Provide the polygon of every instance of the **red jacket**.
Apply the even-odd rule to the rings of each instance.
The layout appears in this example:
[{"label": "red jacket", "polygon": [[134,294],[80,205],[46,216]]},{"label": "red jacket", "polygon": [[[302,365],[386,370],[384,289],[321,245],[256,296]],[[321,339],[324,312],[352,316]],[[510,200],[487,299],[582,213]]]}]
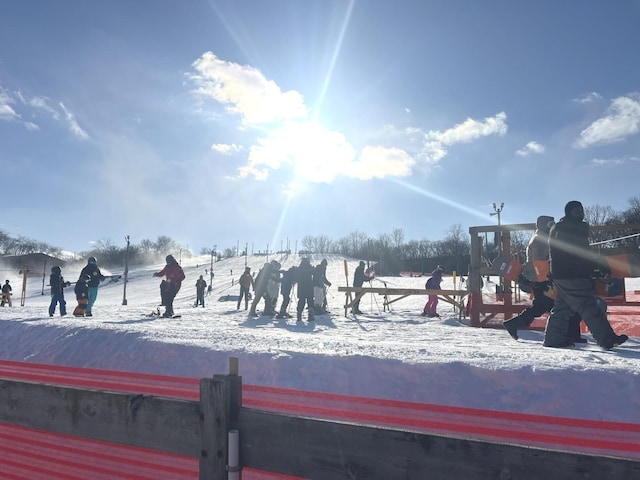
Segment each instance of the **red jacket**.
[{"label": "red jacket", "polygon": [[173,264],[168,264],[159,272],[153,274],[157,277],[165,276],[167,283],[171,284],[176,290],[176,293],[180,289],[182,280],[184,280],[185,276],[181,266],[177,263]]}]

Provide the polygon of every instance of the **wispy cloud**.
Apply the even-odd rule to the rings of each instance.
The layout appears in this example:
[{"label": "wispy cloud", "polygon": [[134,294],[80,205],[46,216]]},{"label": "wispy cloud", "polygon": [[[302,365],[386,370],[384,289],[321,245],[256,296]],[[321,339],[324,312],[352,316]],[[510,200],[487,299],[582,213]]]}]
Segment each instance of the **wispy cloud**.
[{"label": "wispy cloud", "polygon": [[503,112],[501,112],[492,117],[487,117],[481,121],[476,120],[469,118],[463,122],[443,132],[439,131],[430,131],[425,134],[424,148],[423,152],[429,162],[433,163],[437,162],[446,156],[448,152],[446,147],[461,143],[469,143],[484,137],[495,135],[502,136],[506,134],[508,129],[506,122],[507,115]]},{"label": "wispy cloud", "polygon": [[18,120],[19,116],[16,112],[11,105],[15,102],[6,92],[0,88],[0,120],[9,121]]},{"label": "wispy cloud", "polygon": [[623,141],[628,137],[640,133],[640,100],[631,96],[625,96],[614,99],[607,111],[605,116],[597,120],[581,132],[579,137],[574,144],[574,148],[586,148],[597,145],[601,145],[615,143]]},{"label": "wispy cloud", "polygon": [[573,100],[573,102],[574,102],[582,104],[591,103],[596,101],[602,98],[602,96],[596,92],[590,92],[586,94]]},{"label": "wispy cloud", "polygon": [[235,152],[240,152],[243,148],[242,146],[234,144],[213,144],[211,147],[212,150],[225,155],[229,155]]},{"label": "wispy cloud", "polygon": [[77,122],[74,115],[68,110],[62,102],[60,102],[59,105],[63,112],[67,124],[71,132],[77,137],[85,140],[89,138],[89,136],[86,131],[81,128]]},{"label": "wispy cloud", "polygon": [[541,154],[545,152],[545,147],[537,142],[531,141],[526,144],[523,148],[516,151],[516,155],[525,157],[533,154]]},{"label": "wispy cloud", "polygon": [[595,158],[590,161],[591,165],[595,167],[600,167],[619,166],[627,163],[634,162],[640,162],[640,157],[632,156],[622,157],[617,158],[603,159]]}]

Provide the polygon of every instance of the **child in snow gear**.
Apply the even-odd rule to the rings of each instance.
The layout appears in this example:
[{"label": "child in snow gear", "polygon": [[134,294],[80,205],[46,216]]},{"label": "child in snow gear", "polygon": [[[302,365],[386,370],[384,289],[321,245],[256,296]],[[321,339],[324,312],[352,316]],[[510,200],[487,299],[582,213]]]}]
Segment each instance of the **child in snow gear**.
[{"label": "child in snow gear", "polygon": [[326,259],[323,259],[320,264],[316,266],[313,272],[314,298],[314,305],[315,313],[321,314],[327,312],[326,287],[331,286],[331,282],[326,277],[326,270],[328,263]]},{"label": "child in snow gear", "polygon": [[250,288],[254,290],[254,280],[251,274],[251,267],[245,267],[245,272],[239,277],[240,291],[237,306],[237,308],[239,311],[243,297],[245,301],[245,310],[249,309],[248,308],[248,304],[250,297]]},{"label": "child in snow gear", "polygon": [[91,280],[91,276],[87,274],[81,274],[80,277],[76,283],[74,290],[78,304],[73,311],[73,315],[77,317],[84,317],[86,312],[89,301],[89,285]]},{"label": "child in snow gear", "polygon": [[207,285],[206,281],[204,280],[201,274],[195,285],[196,287],[196,302],[194,306],[196,307],[201,304],[204,309],[204,303],[205,289]]},{"label": "child in snow gear", "polygon": [[[365,281],[369,282],[373,279],[374,275],[369,274],[369,276],[365,271],[365,261],[360,261],[354,272],[353,287],[362,287]],[[352,310],[354,314],[362,314],[359,308],[361,297],[359,297],[353,304]]]},{"label": "child in snow gear", "polygon": [[71,282],[65,282],[61,272],[61,269],[58,265],[51,268],[50,282],[52,299],[49,308],[49,316],[53,317],[55,312],[56,306],[60,304],[60,315],[64,317],[67,313],[66,308],[66,302],[64,298],[64,287],[69,286]]},{"label": "child in snow gear", "polygon": [[174,298],[179,291],[181,286],[181,282],[185,279],[184,271],[172,255],[166,255],[166,265],[162,270],[153,274],[154,277],[160,277],[165,276],[165,280],[161,283],[161,289],[162,303],[165,307],[165,312],[162,316],[165,318],[169,318],[174,316],[173,305]]},{"label": "child in snow gear", "polygon": [[[431,277],[427,281],[425,285],[425,289],[430,290],[440,290],[441,288],[442,273],[445,271],[444,266],[438,265],[436,269],[431,273]],[[422,315],[429,317],[440,317],[436,310],[438,303],[438,296],[434,294],[428,294],[428,300],[424,307]]]},{"label": "child in snow gear", "polygon": [[92,308],[97,298],[99,284],[106,279],[97,265],[97,259],[93,256],[88,258],[87,265],[82,269],[80,277],[82,278],[82,275],[87,275],[91,278],[88,284],[88,301],[86,309],[85,316],[92,316]]},{"label": "child in snow gear", "polygon": [[285,318],[289,318],[292,316],[287,313],[287,309],[290,301],[290,294],[293,286],[297,281],[297,273],[298,267],[292,265],[288,270],[283,272],[280,287],[281,293],[283,298],[281,306],[280,311],[276,317],[280,319]]},{"label": "child in snow gear", "polygon": [[297,313],[297,321],[302,322],[302,313],[306,303],[308,314],[308,322],[314,321],[314,288],[313,275],[314,269],[309,262],[308,258],[304,257],[301,262],[298,268],[298,285],[297,292],[298,296]]},{"label": "child in snow gear", "polygon": [[10,307],[12,306],[11,299],[12,292],[12,288],[10,284],[10,281],[7,279],[2,287],[2,300],[0,306],[4,307],[7,302]]}]

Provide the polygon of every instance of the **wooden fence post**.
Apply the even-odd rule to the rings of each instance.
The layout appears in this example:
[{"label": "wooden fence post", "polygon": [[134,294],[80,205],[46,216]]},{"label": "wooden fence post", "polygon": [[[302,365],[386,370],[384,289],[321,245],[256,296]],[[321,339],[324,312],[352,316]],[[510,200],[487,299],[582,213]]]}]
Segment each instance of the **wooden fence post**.
[{"label": "wooden fence post", "polygon": [[241,378],[237,375],[232,374],[228,375],[215,375],[211,378],[204,378],[200,380],[200,406],[202,441],[199,462],[199,480],[214,480],[226,478],[227,472],[228,446],[228,431],[233,428],[237,428],[237,421],[241,399]]}]

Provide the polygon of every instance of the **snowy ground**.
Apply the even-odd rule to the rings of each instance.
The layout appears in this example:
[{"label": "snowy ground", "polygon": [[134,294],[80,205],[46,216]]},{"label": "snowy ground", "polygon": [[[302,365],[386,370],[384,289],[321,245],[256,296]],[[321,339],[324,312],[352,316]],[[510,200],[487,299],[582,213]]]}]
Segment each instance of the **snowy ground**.
[{"label": "snowy ground", "polygon": [[[225,297],[238,295],[237,279],[246,266],[244,256],[214,263],[213,293],[206,297],[206,307],[194,308],[196,279],[209,268],[209,257],[192,258],[182,263],[187,277],[175,303],[175,311],[183,316],[179,319],[166,319],[147,316],[159,305],[159,279],[151,276],[164,265],[131,269],[126,291],[127,305],[123,306],[123,282],[105,283],[100,289],[93,318],[48,317],[49,294],[41,295],[42,279],[29,279],[25,307],[19,307],[21,279],[16,272],[3,272],[14,286],[14,307],[0,309],[0,358],[24,361],[196,377],[226,372],[230,355],[239,357],[243,383],[430,403],[552,415],[640,423],[640,344],[636,336],[611,353],[599,350],[588,333],[589,345],[571,350],[542,348],[542,332],[522,331],[522,341],[514,342],[504,330],[472,328],[458,321],[458,315],[448,303],[439,302],[440,320],[420,317],[426,296],[413,296],[392,304],[391,312],[383,312],[382,296],[366,295],[361,304],[364,315],[344,317],[344,296],[337,287],[346,285],[343,257],[314,255],[310,259],[315,266],[323,258],[329,259],[328,276],[333,285],[328,290],[329,315],[317,316],[313,326],[265,317],[251,318]],[[374,281],[373,286],[424,288],[425,278],[386,277]],[[253,255],[246,261],[256,274],[267,258]],[[292,254],[288,257],[274,256],[286,267],[299,264],[300,257]],[[71,286],[66,292],[69,314],[73,310],[75,299]],[[66,280],[75,281],[79,272],[67,269],[62,272]],[[358,260],[349,259],[349,285]],[[627,289],[640,289],[640,280],[627,281]],[[451,276],[446,276],[441,287],[454,288]]]}]

